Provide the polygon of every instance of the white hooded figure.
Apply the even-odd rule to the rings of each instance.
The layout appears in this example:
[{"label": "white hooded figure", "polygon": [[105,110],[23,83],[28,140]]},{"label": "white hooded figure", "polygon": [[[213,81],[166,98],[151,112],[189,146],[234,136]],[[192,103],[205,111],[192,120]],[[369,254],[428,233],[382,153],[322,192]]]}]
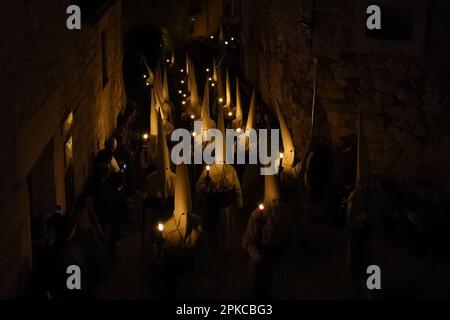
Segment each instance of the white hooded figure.
[{"label": "white hooded figure", "polygon": [[235,120],[234,120],[232,125],[233,129],[237,130],[238,129],[243,129],[243,117],[242,102],[240,90],[239,80],[236,76],[236,101]]},{"label": "white hooded figure", "polygon": [[164,133],[162,125],[163,123],[161,114],[159,111],[158,122],[158,131],[157,166],[157,170],[147,177],[146,190],[147,197],[161,199],[166,199],[173,196],[175,191],[175,176],[170,167],[169,149],[168,149],[166,137]]},{"label": "white hooded figure", "polygon": [[189,118],[193,115],[196,119],[200,116],[202,107],[201,102],[199,99],[197,82],[196,80],[196,76],[195,67],[193,63],[191,63],[190,71],[188,76],[190,85],[190,91],[191,95],[190,96],[187,100],[186,110],[186,114]]},{"label": "white hooded figure", "polygon": [[295,149],[292,137],[286,122],[280,108],[279,103],[276,106],[276,111],[279,122],[282,140],[283,148],[283,161],[282,163],[283,171],[288,172],[292,170],[294,164],[295,158]]},{"label": "white hooded figure", "polygon": [[155,78],[154,72],[152,71],[147,62],[144,56],[143,61],[148,74],[147,78],[147,82],[151,87],[154,84]]},{"label": "white hooded figure", "polygon": [[[216,148],[216,162],[210,166],[206,167],[202,173],[197,183],[196,187],[197,191],[205,197],[206,206],[205,213],[205,221],[209,227],[209,234],[216,238],[210,239],[213,241],[218,240],[217,244],[222,248],[227,248],[230,242],[231,235],[236,233],[237,229],[237,219],[238,211],[243,205],[243,201],[240,183],[234,167],[225,163],[226,156],[225,143],[223,143],[222,148],[220,146]],[[225,132],[223,116],[223,111],[219,110],[218,128],[225,138]]]},{"label": "white hooded figure", "polygon": [[200,218],[192,213],[192,202],[187,168],[185,164],[177,165],[175,183],[175,191],[174,210],[172,215],[163,225],[163,229],[162,234],[165,241],[164,246],[164,252],[171,257],[178,257],[182,258],[193,253],[195,249],[198,240],[201,234],[202,230],[200,222]]},{"label": "white hooded figure", "polygon": [[158,131],[158,112],[156,104],[155,92],[153,88],[151,91],[150,118],[150,134],[148,142],[147,155],[147,159],[148,163],[155,164],[157,159]]},{"label": "white hooded figure", "polygon": [[293,212],[289,206],[281,201],[280,194],[279,177],[268,175],[264,177],[265,181],[264,186],[264,200],[257,209],[253,211],[249,219],[242,243],[243,247],[248,253],[255,266],[255,295],[259,298],[286,298],[289,293],[289,281],[288,277],[291,264],[291,260],[294,241],[295,223]]},{"label": "white hooded figure", "polygon": [[163,126],[165,135],[169,135],[173,132],[174,128],[173,124],[171,122],[170,124],[171,112],[171,108],[170,104],[163,102],[163,101],[160,94],[159,95],[157,90],[155,90],[156,111],[157,110],[161,110],[163,122]]},{"label": "white hooded figure", "polygon": [[206,130],[211,129],[216,127],[216,123],[212,118],[211,120],[210,111],[210,105],[209,92],[208,81],[206,81],[204,89],[204,93],[202,105],[201,118],[202,125],[201,130],[202,134],[204,135],[206,134]]}]

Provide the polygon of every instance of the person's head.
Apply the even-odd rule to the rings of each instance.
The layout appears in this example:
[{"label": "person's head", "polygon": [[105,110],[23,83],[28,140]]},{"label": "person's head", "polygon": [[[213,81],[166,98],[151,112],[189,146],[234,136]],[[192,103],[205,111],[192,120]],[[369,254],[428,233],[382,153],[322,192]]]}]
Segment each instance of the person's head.
[{"label": "person's head", "polygon": [[117,148],[117,140],[113,137],[112,137],[108,139],[105,144],[105,149],[110,150],[108,151],[114,152]]}]

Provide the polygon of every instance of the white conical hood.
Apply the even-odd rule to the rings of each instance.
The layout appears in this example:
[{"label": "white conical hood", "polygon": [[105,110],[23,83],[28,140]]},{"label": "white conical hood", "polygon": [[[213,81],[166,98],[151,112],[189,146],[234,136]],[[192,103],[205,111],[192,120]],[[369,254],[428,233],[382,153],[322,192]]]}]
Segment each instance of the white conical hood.
[{"label": "white conical hood", "polygon": [[357,166],[356,189],[365,189],[367,185],[370,169],[370,164],[368,150],[367,142],[365,133],[363,119],[360,111],[358,117],[358,134],[357,157]]},{"label": "white conical hood", "polygon": [[154,73],[149,66],[145,58],[146,57],[143,57],[143,61],[148,74],[147,83],[148,81],[149,85],[153,85],[155,80],[155,75]]},{"label": "white conical hood", "polygon": [[202,126],[202,130],[210,129],[212,127],[211,124],[210,112],[209,103],[209,89],[208,82],[206,82],[204,89],[204,93],[203,100],[201,116]]},{"label": "white conical hood", "polygon": [[220,66],[218,66],[217,72],[218,70],[217,87],[218,97],[224,99],[225,99],[224,94],[223,82],[222,75],[222,71]]},{"label": "white conical hood", "polygon": [[194,64],[191,65],[190,76],[191,96],[191,105],[198,105],[199,101],[198,94],[198,89],[196,79],[195,68]]},{"label": "white conical hood", "polygon": [[226,131],[223,112],[223,108],[219,108],[219,111],[217,125],[217,129],[222,133],[223,141],[223,145],[220,147],[219,145],[216,149],[217,154],[216,155],[216,163],[219,164],[224,164],[226,161]]},{"label": "white conical hood", "polygon": [[232,102],[231,92],[231,88],[229,74],[228,68],[226,71],[226,105],[229,106],[230,106]]},{"label": "white conical hood", "polygon": [[278,201],[280,196],[280,189],[278,175],[265,175],[265,179],[264,198],[264,204],[268,206],[268,205],[273,203],[273,201]]},{"label": "white conical hood", "polygon": [[163,87],[162,97],[164,101],[169,101],[170,99],[168,83],[167,71],[166,68],[164,68],[164,72]]},{"label": "white conical hood", "polygon": [[191,68],[190,62],[190,58],[188,54],[186,52],[186,74],[189,74],[190,72],[190,66]]},{"label": "white conical hood", "polygon": [[221,25],[220,28],[219,40],[222,42],[224,42],[225,38],[224,36],[223,25]]},{"label": "white conical hood", "polygon": [[175,53],[176,52],[172,51],[171,60],[171,65],[174,65],[175,63]]},{"label": "white conical hood", "polygon": [[236,116],[235,114],[236,120],[237,120],[242,122],[243,116],[242,104],[241,97],[239,81],[239,80],[236,76]]},{"label": "white conical hood", "polygon": [[256,102],[256,98],[255,96],[256,94],[254,89],[253,91],[250,106],[248,115],[247,120],[246,131],[251,130],[249,129],[254,129],[255,125],[255,116]]},{"label": "white conical hood", "polygon": [[187,168],[186,164],[181,164],[176,167],[175,198],[174,211],[173,215],[175,220],[178,224],[178,229],[181,233],[182,238],[185,239],[186,236],[188,215],[192,212],[192,206],[190,186]]},{"label": "white conical hood", "polygon": [[284,155],[283,164],[283,169],[287,170],[291,170],[294,162],[295,152],[293,141],[285,120],[278,103],[276,105],[276,111],[279,122],[283,145],[283,151]]},{"label": "white conical hood", "polygon": [[157,150],[158,154],[158,159],[157,163],[158,167],[157,169],[158,173],[158,182],[161,193],[165,199],[166,198],[169,197],[168,190],[167,185],[168,187],[168,181],[171,175],[170,162],[169,152],[167,144],[166,136],[164,130],[162,117],[162,113],[160,110],[158,117],[158,146]]},{"label": "white conical hood", "polygon": [[217,82],[218,80],[218,67],[217,67],[215,58],[213,58],[213,81]]},{"label": "white conical hood", "polygon": [[155,93],[153,88],[151,91],[151,101],[150,120],[150,135],[154,137],[156,137],[158,133],[158,115],[156,103],[155,98]]}]

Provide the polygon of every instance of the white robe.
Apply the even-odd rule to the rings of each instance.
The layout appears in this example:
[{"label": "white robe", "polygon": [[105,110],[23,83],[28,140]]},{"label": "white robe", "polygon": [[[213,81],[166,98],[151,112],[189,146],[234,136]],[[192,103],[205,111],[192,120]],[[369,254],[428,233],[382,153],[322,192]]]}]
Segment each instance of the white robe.
[{"label": "white robe", "polygon": [[292,267],[291,253],[294,247],[295,225],[292,209],[287,205],[281,204],[273,204],[266,207],[264,211],[258,209],[253,212],[250,217],[244,234],[242,243],[243,247],[249,254],[254,263],[267,262],[267,255],[270,251],[270,262],[272,265],[272,273],[267,281],[271,281],[269,296],[276,298],[287,298],[291,292],[290,284],[293,281],[289,277],[292,273],[291,267]]},{"label": "white robe", "polygon": [[209,175],[211,180],[208,182],[206,169],[204,170],[197,183],[196,188],[197,192],[204,194],[209,193],[216,193],[233,191],[235,195],[235,200],[230,206],[220,209],[219,226],[222,226],[219,230],[219,240],[225,248],[229,244],[230,236],[237,232],[237,209],[242,208],[243,202],[241,187],[235,168],[230,165],[212,164]]}]

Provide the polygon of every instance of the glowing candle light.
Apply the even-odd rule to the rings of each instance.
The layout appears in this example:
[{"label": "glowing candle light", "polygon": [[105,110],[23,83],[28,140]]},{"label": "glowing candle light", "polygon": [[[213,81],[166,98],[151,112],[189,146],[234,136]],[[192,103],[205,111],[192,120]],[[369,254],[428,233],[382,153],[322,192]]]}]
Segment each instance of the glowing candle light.
[{"label": "glowing candle light", "polygon": [[192,132],[192,137],[194,137],[195,138],[197,134],[195,133],[197,132]]},{"label": "glowing candle light", "polygon": [[240,129],[239,127],[236,131],[237,133],[241,133],[242,131],[241,127]]},{"label": "glowing candle light", "polygon": [[183,80],[181,80],[180,83],[183,84],[186,82]]},{"label": "glowing candle light", "polygon": [[191,119],[194,120],[195,119],[195,115],[191,115]]},{"label": "glowing candle light", "polygon": [[223,98],[219,98],[218,101],[221,103],[223,103],[224,99]]},{"label": "glowing candle light", "polygon": [[214,39],[214,36],[212,34],[210,38],[213,39]]},{"label": "glowing candle light", "polygon": [[186,101],[182,101],[182,105],[186,105]]},{"label": "glowing candle light", "polygon": [[210,69],[208,68],[207,67],[206,72],[210,72]]},{"label": "glowing candle light", "polygon": [[144,136],[142,136],[145,141],[148,140],[149,136],[146,132],[145,134],[142,135]]},{"label": "glowing candle light", "polygon": [[212,78],[210,77],[207,79],[210,81],[212,81]]},{"label": "glowing candle light", "polygon": [[159,222],[157,229],[158,227],[158,231],[163,232],[164,230],[164,224],[160,223]]},{"label": "glowing candle light", "polygon": [[265,208],[263,204],[260,204],[258,208],[259,208],[259,210],[263,211]]},{"label": "glowing candle light", "polygon": [[228,45],[229,44],[228,41],[225,41],[225,45]]},{"label": "glowing candle light", "polygon": [[184,73],[184,69],[181,69],[180,72],[183,73]]},{"label": "glowing candle light", "polygon": [[187,96],[187,94],[183,94],[183,97],[186,98]]},{"label": "glowing candle light", "polygon": [[215,87],[215,84],[213,83],[210,85],[213,87]]},{"label": "glowing candle light", "polygon": [[234,37],[233,38],[232,36],[231,41],[234,41]]},{"label": "glowing candle light", "polygon": [[166,62],[169,63],[170,63],[170,59],[167,59]]},{"label": "glowing candle light", "polygon": [[150,83],[148,82],[146,82],[146,86],[150,86]]},{"label": "glowing candle light", "polygon": [[229,112],[228,115],[230,117],[232,117],[233,113],[231,112]]},{"label": "glowing candle light", "polygon": [[183,94],[182,90],[177,91],[180,93],[178,94]]},{"label": "glowing candle light", "polygon": [[207,173],[207,177],[211,176],[210,175],[211,166],[210,168],[209,164],[206,168]]},{"label": "glowing candle light", "polygon": [[282,166],[284,155],[283,153],[280,153],[279,158],[280,156],[280,169]]},{"label": "glowing candle light", "polygon": [[146,79],[147,77],[147,75],[143,75],[143,78]]}]

